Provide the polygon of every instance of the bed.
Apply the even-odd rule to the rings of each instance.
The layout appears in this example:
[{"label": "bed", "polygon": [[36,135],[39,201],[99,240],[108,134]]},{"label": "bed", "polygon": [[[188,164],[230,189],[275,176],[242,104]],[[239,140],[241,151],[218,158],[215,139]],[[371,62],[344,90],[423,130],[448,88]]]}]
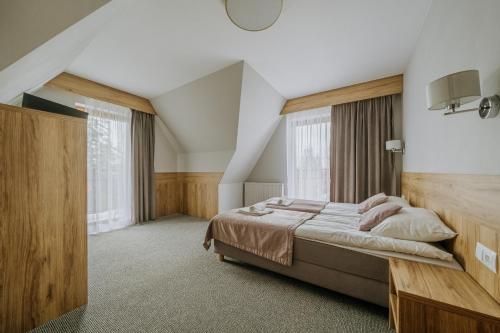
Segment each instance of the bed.
[{"label": "bed", "polygon": [[[388,307],[388,257],[396,257],[438,265],[461,270],[461,266],[441,248],[437,247],[434,254],[434,245],[431,249],[424,247],[424,250],[431,250],[430,254],[412,250],[412,244],[407,248],[402,249],[408,253],[389,251],[393,245],[379,247],[377,243],[373,248],[363,248],[356,246],[338,235],[342,236],[345,228],[348,235],[358,235],[349,231],[356,229],[356,220],[359,216],[356,211],[356,205],[349,204],[325,203],[319,212],[313,212],[293,230],[293,251],[291,263],[280,262],[267,258],[260,253],[252,253],[237,243],[219,239],[214,237],[214,252],[218,254],[223,258],[228,257],[234,259],[294,278],[382,306]],[[295,214],[279,210],[273,207],[278,214]],[[360,232],[359,237],[364,237],[366,233]],[[374,241],[368,238],[367,243]],[[337,236],[332,239],[332,234]]]}]

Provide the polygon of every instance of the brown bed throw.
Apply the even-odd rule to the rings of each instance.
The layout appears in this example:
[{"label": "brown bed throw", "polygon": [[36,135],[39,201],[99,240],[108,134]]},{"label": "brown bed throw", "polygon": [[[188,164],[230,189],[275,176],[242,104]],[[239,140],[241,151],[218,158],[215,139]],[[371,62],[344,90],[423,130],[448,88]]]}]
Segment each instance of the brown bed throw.
[{"label": "brown bed throw", "polygon": [[261,216],[252,216],[239,213],[235,210],[220,214],[216,216],[211,220],[207,230],[203,246],[208,250],[211,244],[211,240],[215,239],[221,242],[287,266],[291,266],[293,257],[293,239],[295,229],[307,220],[312,218],[316,214],[287,210],[274,209],[273,213]]},{"label": "brown bed throw", "polygon": [[317,214],[326,207],[327,202],[322,201],[308,200],[298,199],[294,199],[293,203],[287,206],[284,206],[267,203],[266,207],[274,209],[287,210],[305,212],[313,213]]}]

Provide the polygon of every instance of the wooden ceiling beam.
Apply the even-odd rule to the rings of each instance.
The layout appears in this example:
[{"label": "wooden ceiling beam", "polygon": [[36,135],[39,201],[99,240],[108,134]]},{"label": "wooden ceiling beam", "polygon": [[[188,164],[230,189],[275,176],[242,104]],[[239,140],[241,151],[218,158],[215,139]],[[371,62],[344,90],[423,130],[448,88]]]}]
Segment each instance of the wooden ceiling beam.
[{"label": "wooden ceiling beam", "polygon": [[78,76],[64,72],[59,75],[45,84],[47,86],[62,89],[80,95],[126,107],[139,111],[155,115],[156,113],[152,105],[148,99],[125,92]]},{"label": "wooden ceiling beam", "polygon": [[403,74],[393,76],[331,90],[309,95],[288,100],[285,104],[280,114],[282,115],[290,113],[308,110],[323,107],[341,104],[368,99],[400,93],[403,91]]}]

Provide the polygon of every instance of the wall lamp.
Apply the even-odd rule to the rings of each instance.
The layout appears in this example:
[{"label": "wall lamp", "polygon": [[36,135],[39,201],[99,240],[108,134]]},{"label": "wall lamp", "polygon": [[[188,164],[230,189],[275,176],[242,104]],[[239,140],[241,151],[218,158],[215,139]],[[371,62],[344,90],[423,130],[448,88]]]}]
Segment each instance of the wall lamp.
[{"label": "wall lamp", "polygon": [[391,141],[386,141],[385,146],[385,147],[387,151],[391,151],[393,153],[400,153],[404,154],[405,150],[404,149],[404,145],[402,141],[400,140],[389,140]]},{"label": "wall lamp", "polygon": [[448,75],[438,79],[427,85],[427,104],[428,110],[448,110],[443,114],[446,116],[466,112],[479,111],[479,116],[483,119],[495,117],[499,113],[500,107],[500,97],[497,95],[483,98],[478,108],[474,108],[465,110],[455,110],[462,105],[469,103],[481,98],[481,94],[479,74],[479,70],[467,70]]}]

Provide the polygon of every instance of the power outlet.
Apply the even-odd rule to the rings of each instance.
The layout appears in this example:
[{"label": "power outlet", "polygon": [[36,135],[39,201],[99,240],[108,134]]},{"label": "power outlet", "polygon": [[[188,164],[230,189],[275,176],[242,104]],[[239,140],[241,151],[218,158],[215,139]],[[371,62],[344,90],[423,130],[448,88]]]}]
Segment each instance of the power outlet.
[{"label": "power outlet", "polygon": [[478,242],[477,241],[476,248],[476,258],[482,263],[489,269],[493,272],[495,273],[497,272],[496,263],[497,253],[488,248],[482,244]]}]

